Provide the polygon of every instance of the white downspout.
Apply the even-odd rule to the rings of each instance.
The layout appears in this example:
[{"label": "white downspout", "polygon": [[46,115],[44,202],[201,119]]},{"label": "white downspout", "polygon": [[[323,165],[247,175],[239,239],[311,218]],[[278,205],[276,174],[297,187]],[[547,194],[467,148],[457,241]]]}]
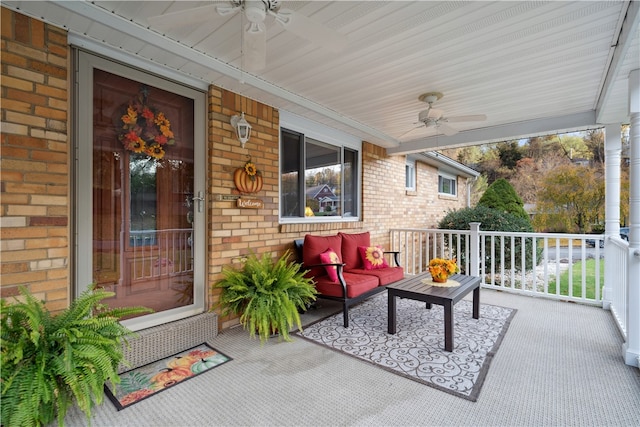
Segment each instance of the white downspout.
[{"label": "white downspout", "polygon": [[471,178],[467,178],[467,186],[466,184],[467,192],[467,198],[466,207],[471,207],[472,185],[477,179],[477,177],[474,177],[472,181]]}]

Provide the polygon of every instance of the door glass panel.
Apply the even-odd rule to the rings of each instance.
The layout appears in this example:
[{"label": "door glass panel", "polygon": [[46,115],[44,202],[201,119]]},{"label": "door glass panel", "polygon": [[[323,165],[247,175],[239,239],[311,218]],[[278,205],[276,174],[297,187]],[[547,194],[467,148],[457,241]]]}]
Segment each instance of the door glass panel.
[{"label": "door glass panel", "polygon": [[194,100],[189,98],[100,70],[95,69],[93,82],[93,255],[93,280],[100,286],[116,293],[115,297],[106,301],[111,307],[142,305],[159,312],[192,304],[194,300],[193,204],[194,174]]}]

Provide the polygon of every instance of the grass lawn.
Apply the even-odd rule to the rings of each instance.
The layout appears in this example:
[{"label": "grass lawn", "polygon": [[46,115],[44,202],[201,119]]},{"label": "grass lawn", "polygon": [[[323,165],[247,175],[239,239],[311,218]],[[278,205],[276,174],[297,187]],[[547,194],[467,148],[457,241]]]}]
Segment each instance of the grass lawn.
[{"label": "grass lawn", "polygon": [[[595,299],[595,277],[596,259],[590,259],[586,261],[586,299]],[[583,262],[573,264],[572,268],[573,296],[578,297],[582,296],[582,268]],[[560,295],[569,296],[569,269],[560,275]],[[600,287],[604,286],[604,259],[600,259]],[[554,280],[549,282],[548,291],[551,295],[556,293],[556,281]],[[600,297],[603,295],[600,292]]]}]

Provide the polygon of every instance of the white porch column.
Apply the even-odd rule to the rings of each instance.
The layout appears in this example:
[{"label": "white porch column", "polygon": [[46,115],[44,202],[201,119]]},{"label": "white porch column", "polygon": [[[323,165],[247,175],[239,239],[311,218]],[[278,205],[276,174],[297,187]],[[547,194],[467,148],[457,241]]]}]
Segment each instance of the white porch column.
[{"label": "white porch column", "polygon": [[[621,151],[621,123],[605,125],[605,248],[604,253],[605,259],[611,259],[613,255],[613,248],[607,242],[608,236],[619,236],[620,226],[620,183]],[[616,271],[605,268],[603,300],[603,308],[609,310],[612,299],[612,290],[613,282],[617,276]]]},{"label": "white porch column", "polygon": [[634,366],[640,366],[640,69],[632,70],[629,76],[629,92],[630,130],[629,138],[630,146],[630,208],[629,215],[630,219],[628,276],[629,280],[628,303],[629,322],[627,331],[628,338],[623,348],[625,363]]}]

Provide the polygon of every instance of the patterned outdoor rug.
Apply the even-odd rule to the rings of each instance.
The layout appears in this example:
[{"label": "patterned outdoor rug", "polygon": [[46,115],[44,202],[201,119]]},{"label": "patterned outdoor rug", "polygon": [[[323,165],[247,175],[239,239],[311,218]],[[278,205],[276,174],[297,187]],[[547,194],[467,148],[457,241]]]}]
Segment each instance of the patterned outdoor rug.
[{"label": "patterned outdoor rug", "polygon": [[397,298],[397,332],[394,336],[387,333],[387,294],[383,293],[349,309],[350,327],[344,329],[342,312],[313,323],[297,334],[305,339],[368,362],[410,379],[472,401],[476,401],[493,356],[497,351],[516,309],[480,304],[480,319],[472,319],[472,302],[464,300],[454,305],[454,352],[445,352],[444,347],[444,311],[442,306],[432,305],[432,310],[426,310],[424,302]]},{"label": "patterned outdoor rug", "polygon": [[111,384],[104,385],[106,394],[119,411],[131,405],[156,394],[166,389],[214,368],[232,359],[206,344],[202,344],[193,348],[164,359],[152,363],[120,374],[121,381],[112,391]]}]

